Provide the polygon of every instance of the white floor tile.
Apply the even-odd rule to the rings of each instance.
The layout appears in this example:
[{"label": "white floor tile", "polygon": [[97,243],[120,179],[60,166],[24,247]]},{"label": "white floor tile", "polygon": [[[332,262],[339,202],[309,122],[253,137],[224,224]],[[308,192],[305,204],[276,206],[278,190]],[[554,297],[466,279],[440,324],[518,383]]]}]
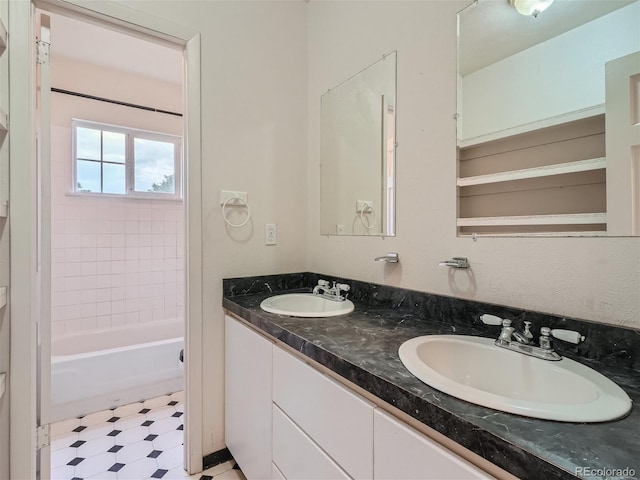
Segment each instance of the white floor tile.
[{"label": "white floor tile", "polygon": [[176,392],[170,395],[171,400],[176,401],[183,403],[185,399],[185,395],[183,390]]},{"label": "white floor tile", "polygon": [[112,423],[101,423],[86,428],[79,432],[79,440],[87,441],[106,436],[114,429]]},{"label": "white floor tile", "polygon": [[125,446],[116,453],[116,458],[117,462],[126,464],[146,458],[153,449],[152,442],[142,440]]},{"label": "white floor tile", "polygon": [[154,421],[154,423],[149,426],[149,430],[152,434],[156,434],[158,435],[177,430],[177,429],[182,423],[182,418],[172,417],[168,417],[160,420]]},{"label": "white floor tile", "polygon": [[90,477],[85,477],[89,480],[117,480],[118,478],[117,473],[108,471],[106,472],[101,472],[95,475]]},{"label": "white floor tile", "polygon": [[103,423],[114,416],[112,410],[106,410],[86,415],[80,421],[80,425],[89,427],[98,424]]},{"label": "white floor tile", "polygon": [[182,446],[180,445],[164,451],[156,458],[157,462],[159,468],[163,469],[170,470],[174,468],[183,466],[184,450]]},{"label": "white floor tile", "polygon": [[155,459],[146,458],[127,464],[122,469],[117,472],[117,476],[118,480],[136,480],[145,479],[151,477],[157,469],[157,463]]},{"label": "white floor tile", "polygon": [[155,421],[170,417],[177,412],[176,411],[174,406],[168,406],[166,405],[164,406],[152,409],[153,410],[146,414],[146,418],[149,420]]},{"label": "white floor tile", "polygon": [[59,435],[67,433],[72,431],[72,430],[80,425],[80,419],[76,418],[66,420],[62,421],[52,424],[50,433],[51,437],[55,437]]},{"label": "white floor tile", "polygon": [[51,462],[51,466],[52,470],[65,465],[77,456],[77,448],[66,447],[56,451],[56,455],[52,456]]},{"label": "white floor tile", "polygon": [[115,462],[115,454],[111,453],[101,453],[103,454],[96,455],[86,459],[76,466],[75,471],[75,476],[81,478],[92,476],[102,472],[106,472]]},{"label": "white floor tile", "polygon": [[68,480],[74,477],[75,467],[71,466],[63,465],[56,468],[52,468],[51,473],[51,477],[50,475],[51,480]]},{"label": "white floor tile", "polygon": [[142,402],[135,403],[119,407],[114,410],[114,416],[122,418],[122,417],[126,417],[137,413],[144,408]]},{"label": "white floor tile", "polygon": [[150,399],[144,402],[143,403],[144,408],[147,408],[152,409],[164,406],[166,406],[172,399],[167,395],[163,396],[157,397],[156,398]]},{"label": "white floor tile", "polygon": [[107,436],[105,437],[101,437],[88,441],[82,445],[77,448],[77,456],[80,457],[86,458],[90,457],[107,452],[110,448],[114,446],[114,437]]},{"label": "white floor tile", "polygon": [[51,452],[56,451],[68,447],[78,440],[79,434],[75,432],[68,433],[62,434],[52,438],[51,443]]},{"label": "white floor tile", "polygon": [[141,426],[125,430],[116,436],[116,441],[118,445],[123,445],[123,446],[138,442],[138,441],[143,440],[150,434],[148,427]]},{"label": "white floor tile", "polygon": [[135,414],[120,418],[119,420],[114,423],[114,428],[122,431],[133,428],[141,426],[147,420],[144,414],[135,413]]},{"label": "white floor tile", "polygon": [[229,470],[215,477],[215,480],[246,480],[245,476],[243,475],[241,471],[237,470]]},{"label": "white floor tile", "polygon": [[[52,432],[57,433],[52,438],[51,468],[53,480],[70,480],[76,478],[108,480],[113,479],[120,480],[131,479],[138,480],[150,478],[159,470],[165,480],[184,480],[192,478],[199,480],[202,475],[218,475],[233,468],[234,462],[228,462],[191,477],[183,470],[183,442],[184,432],[176,429],[184,422],[184,415],[173,416],[184,411],[183,392],[177,394],[163,396],[158,398],[88,415],[81,419],[66,420],[52,425]],[[76,458],[84,459],[75,465],[67,465]],[[116,422],[107,422],[113,417],[119,417]],[[159,451],[152,457],[148,457],[154,450]],[[236,480],[243,477],[232,476],[230,480]],[[114,471],[109,471],[115,464],[119,464]],[[150,409],[143,414],[137,413],[144,409]],[[146,422],[153,422],[148,426],[142,426]],[[108,435],[114,431],[118,431],[117,435]],[[179,402],[174,405],[168,405],[169,402]],[[78,446],[70,446],[81,442],[85,442]],[[78,428],[82,431],[76,432],[71,431]]]},{"label": "white floor tile", "polygon": [[199,480],[202,475],[202,473],[197,474],[190,477],[181,465],[180,467],[175,468],[168,471],[164,478],[172,480],[182,480],[195,479]]},{"label": "white floor tile", "polygon": [[163,451],[173,447],[177,445],[182,445],[184,436],[183,431],[174,431],[165,433],[159,436],[153,440],[153,445],[155,449]]}]

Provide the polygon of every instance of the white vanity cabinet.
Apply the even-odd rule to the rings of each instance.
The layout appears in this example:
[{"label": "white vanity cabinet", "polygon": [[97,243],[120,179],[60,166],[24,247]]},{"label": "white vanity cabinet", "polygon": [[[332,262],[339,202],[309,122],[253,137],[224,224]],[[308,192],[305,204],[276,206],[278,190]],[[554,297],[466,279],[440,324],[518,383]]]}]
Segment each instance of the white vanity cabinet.
[{"label": "white vanity cabinet", "polygon": [[489,479],[493,478],[485,472],[477,468],[449,450],[440,445],[404,423],[399,421],[380,409],[376,409],[374,416],[374,478],[378,480],[450,480]]},{"label": "white vanity cabinet", "polygon": [[[279,462],[278,451],[274,449],[274,462],[288,479],[303,478],[340,478],[373,479],[373,414],[375,405],[278,347],[273,348],[273,403],[290,419],[321,449],[329,455],[349,475],[344,477],[334,475],[326,477],[315,476],[313,465],[309,465],[306,471],[300,471],[291,477]],[[277,425],[274,420],[274,437]],[[291,443],[299,440],[292,437]]]},{"label": "white vanity cabinet", "polygon": [[226,444],[248,480],[327,480],[354,479],[371,480],[488,479],[492,477],[449,450],[385,412],[377,405],[308,364],[234,318],[226,316],[225,349],[225,422]]},{"label": "white vanity cabinet", "polygon": [[242,469],[248,480],[261,480],[271,478],[272,470],[271,450],[272,432],[271,426],[272,396],[272,343],[264,337],[229,316],[225,316],[225,437],[227,447]]}]

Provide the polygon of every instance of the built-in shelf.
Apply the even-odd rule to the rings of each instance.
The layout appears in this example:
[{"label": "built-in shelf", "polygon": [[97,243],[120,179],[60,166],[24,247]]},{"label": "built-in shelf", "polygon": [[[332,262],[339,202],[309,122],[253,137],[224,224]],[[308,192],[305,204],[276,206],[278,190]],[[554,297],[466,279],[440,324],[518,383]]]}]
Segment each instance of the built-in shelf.
[{"label": "built-in shelf", "polygon": [[7,302],[7,288],[6,286],[4,287],[0,287],[0,309],[6,306]]},{"label": "built-in shelf", "polygon": [[0,201],[0,218],[6,218],[8,214],[8,202],[6,201]]},{"label": "built-in shelf", "polygon": [[586,213],[584,214],[569,214],[535,215],[512,216],[490,217],[458,218],[457,223],[458,227],[503,226],[551,225],[581,225],[606,224],[606,213]]},{"label": "built-in shelf", "polygon": [[7,44],[7,31],[4,24],[0,18],[0,56],[6,50]]},{"label": "built-in shelf", "polygon": [[461,187],[511,181],[559,175],[563,174],[581,172],[606,168],[606,157],[596,158],[571,162],[524,169],[496,173],[462,178],[458,178],[457,185]]},{"label": "built-in shelf", "polygon": [[518,126],[467,139],[462,139],[458,141],[458,147],[464,148],[513,136],[563,124],[596,116],[601,115],[605,113],[605,104],[601,104],[585,108]]}]

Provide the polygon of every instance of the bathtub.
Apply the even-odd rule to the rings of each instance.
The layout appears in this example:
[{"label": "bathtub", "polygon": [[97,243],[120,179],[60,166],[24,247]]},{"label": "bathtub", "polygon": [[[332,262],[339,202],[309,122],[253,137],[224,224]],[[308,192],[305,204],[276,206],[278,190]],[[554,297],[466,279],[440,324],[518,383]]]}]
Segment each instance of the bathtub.
[{"label": "bathtub", "polygon": [[52,340],[51,379],[51,421],[54,422],[135,402],[178,391],[183,389],[183,373],[179,355],[183,347],[183,334],[184,326],[182,321],[170,321],[161,323],[139,324],[102,331],[69,334]]}]

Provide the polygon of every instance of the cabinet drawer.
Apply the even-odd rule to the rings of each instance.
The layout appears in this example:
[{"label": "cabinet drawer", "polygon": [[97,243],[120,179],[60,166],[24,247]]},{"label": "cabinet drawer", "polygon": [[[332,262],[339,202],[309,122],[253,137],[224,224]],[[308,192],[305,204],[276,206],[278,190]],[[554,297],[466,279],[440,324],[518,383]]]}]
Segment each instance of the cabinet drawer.
[{"label": "cabinet drawer", "polygon": [[349,476],[317,445],[274,404],[273,409],[273,462],[276,468],[285,479],[326,480],[349,480]]},{"label": "cabinet drawer", "polygon": [[310,437],[354,479],[371,479],[373,474],[373,404],[324,375],[280,348],[273,347],[273,401]]},{"label": "cabinet drawer", "polygon": [[374,416],[375,437],[374,442],[374,455],[375,459],[374,476],[375,480],[456,480],[479,479],[493,479],[490,475],[472,465],[462,458],[405,424],[376,408]]}]

